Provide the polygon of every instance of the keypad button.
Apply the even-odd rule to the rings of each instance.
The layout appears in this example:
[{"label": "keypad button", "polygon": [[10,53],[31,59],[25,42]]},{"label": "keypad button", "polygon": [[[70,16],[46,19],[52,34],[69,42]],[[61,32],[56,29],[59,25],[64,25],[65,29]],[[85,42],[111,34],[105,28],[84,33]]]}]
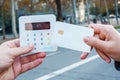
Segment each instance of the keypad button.
[{"label": "keypad button", "polygon": [[35,32],[34,35],[35,36],[36,36]]},{"label": "keypad button", "polygon": [[50,40],[50,37],[47,37],[47,40]]},{"label": "keypad button", "polygon": [[43,38],[40,39],[43,40]]},{"label": "keypad button", "polygon": [[27,38],[29,35],[30,34],[27,34]]},{"label": "keypad button", "polygon": [[26,40],[29,41],[29,39]]},{"label": "keypad button", "polygon": [[50,42],[48,42],[48,45],[50,45]]},{"label": "keypad button", "polygon": [[41,36],[43,36],[43,33],[41,33]]},{"label": "keypad button", "polygon": [[34,48],[34,50],[37,50],[37,48]]},{"label": "keypad button", "polygon": [[40,44],[43,45],[43,43]]},{"label": "keypad button", "polygon": [[34,41],[36,41],[36,38],[34,38]]},{"label": "keypad button", "polygon": [[51,33],[47,33],[48,37],[50,34]]},{"label": "keypad button", "polygon": [[36,45],[36,43],[33,44]]}]

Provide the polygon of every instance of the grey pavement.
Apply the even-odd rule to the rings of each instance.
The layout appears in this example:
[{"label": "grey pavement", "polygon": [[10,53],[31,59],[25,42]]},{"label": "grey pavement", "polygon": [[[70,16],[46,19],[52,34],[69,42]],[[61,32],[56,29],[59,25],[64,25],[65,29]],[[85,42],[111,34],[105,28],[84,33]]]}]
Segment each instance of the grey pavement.
[{"label": "grey pavement", "polygon": [[[111,64],[108,64],[101,59],[102,58],[98,58],[94,60],[85,64],[81,65],[63,73],[48,79],[46,80],[119,80],[120,78],[120,72],[115,70],[114,65],[114,64],[113,60]],[[71,50],[62,48],[59,48],[59,52],[58,50],[57,54],[46,57],[46,59],[45,59],[43,64],[35,69],[34,69],[19,76],[16,80],[34,80],[40,77],[44,77],[43,76],[53,72],[61,69],[65,67],[81,61],[79,58],[79,57],[81,53],[81,52]],[[91,57],[95,55],[96,55],[96,51],[93,50],[90,54],[89,57]],[[47,53],[48,55],[53,53]],[[51,75],[55,75],[57,74],[53,74]],[[40,79],[38,80],[42,80],[44,79]],[[50,74],[49,76],[51,76]]]}]

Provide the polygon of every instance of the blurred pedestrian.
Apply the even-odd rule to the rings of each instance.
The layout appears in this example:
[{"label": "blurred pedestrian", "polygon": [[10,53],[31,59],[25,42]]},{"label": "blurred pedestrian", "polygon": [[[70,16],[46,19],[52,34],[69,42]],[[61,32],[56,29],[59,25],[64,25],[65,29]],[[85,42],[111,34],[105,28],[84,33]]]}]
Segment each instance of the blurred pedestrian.
[{"label": "blurred pedestrian", "polygon": [[95,17],[93,20],[93,23],[97,23],[97,19]]}]

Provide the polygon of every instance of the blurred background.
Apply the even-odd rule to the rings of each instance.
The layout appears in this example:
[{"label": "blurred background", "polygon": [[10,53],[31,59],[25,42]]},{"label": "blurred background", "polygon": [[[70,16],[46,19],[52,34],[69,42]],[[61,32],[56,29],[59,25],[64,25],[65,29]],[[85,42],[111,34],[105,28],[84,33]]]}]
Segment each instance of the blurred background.
[{"label": "blurred background", "polygon": [[79,25],[85,25],[89,24],[93,22],[94,23],[111,24],[115,26],[119,26],[119,22],[120,4],[120,0],[0,0],[0,33],[3,37],[4,40],[7,37],[4,35],[9,34],[13,34],[14,39],[15,38],[18,37],[19,30],[18,29],[18,19],[20,16],[29,15],[33,15],[50,14],[55,14],[57,18],[57,20],[66,22]]}]

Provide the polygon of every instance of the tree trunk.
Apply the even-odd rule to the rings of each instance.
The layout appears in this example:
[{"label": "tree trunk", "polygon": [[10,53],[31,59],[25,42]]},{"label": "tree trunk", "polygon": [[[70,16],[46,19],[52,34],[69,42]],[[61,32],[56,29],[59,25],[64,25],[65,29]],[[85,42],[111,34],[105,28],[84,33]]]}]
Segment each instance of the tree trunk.
[{"label": "tree trunk", "polygon": [[78,24],[77,18],[76,14],[77,16],[76,7],[76,0],[72,0],[73,9],[74,19],[74,24]]},{"label": "tree trunk", "polygon": [[15,5],[14,0],[11,0],[11,7],[12,11],[11,9],[12,15],[12,30],[14,37],[15,38],[19,37],[18,36],[16,28],[16,20],[15,9]]},{"label": "tree trunk", "polygon": [[62,14],[61,1],[62,0],[55,0],[57,7],[57,13],[58,19],[59,21],[63,21]]},{"label": "tree trunk", "polygon": [[6,0],[2,0],[4,1],[1,1],[0,6],[0,18],[1,22],[0,22],[2,30],[3,38],[3,40],[6,39],[5,33],[6,34],[5,30],[4,17],[4,8],[3,7]]},{"label": "tree trunk", "polygon": [[4,8],[2,7],[1,20],[2,18],[2,28],[3,40],[7,39],[6,38],[5,34],[6,36],[6,34],[4,21]]},{"label": "tree trunk", "polygon": [[32,16],[33,10],[33,6],[34,8],[33,3],[33,2],[34,1],[30,0],[30,12]]},{"label": "tree trunk", "polygon": [[117,25],[119,24],[118,17],[118,0],[114,0],[115,2],[115,12]]},{"label": "tree trunk", "polygon": [[86,0],[86,4],[87,14],[87,21],[89,25],[90,23],[90,18],[89,17],[90,13],[88,4],[88,0]]},{"label": "tree trunk", "polygon": [[107,18],[110,25],[109,13],[107,2],[108,1],[104,0],[105,7],[107,15]]}]

